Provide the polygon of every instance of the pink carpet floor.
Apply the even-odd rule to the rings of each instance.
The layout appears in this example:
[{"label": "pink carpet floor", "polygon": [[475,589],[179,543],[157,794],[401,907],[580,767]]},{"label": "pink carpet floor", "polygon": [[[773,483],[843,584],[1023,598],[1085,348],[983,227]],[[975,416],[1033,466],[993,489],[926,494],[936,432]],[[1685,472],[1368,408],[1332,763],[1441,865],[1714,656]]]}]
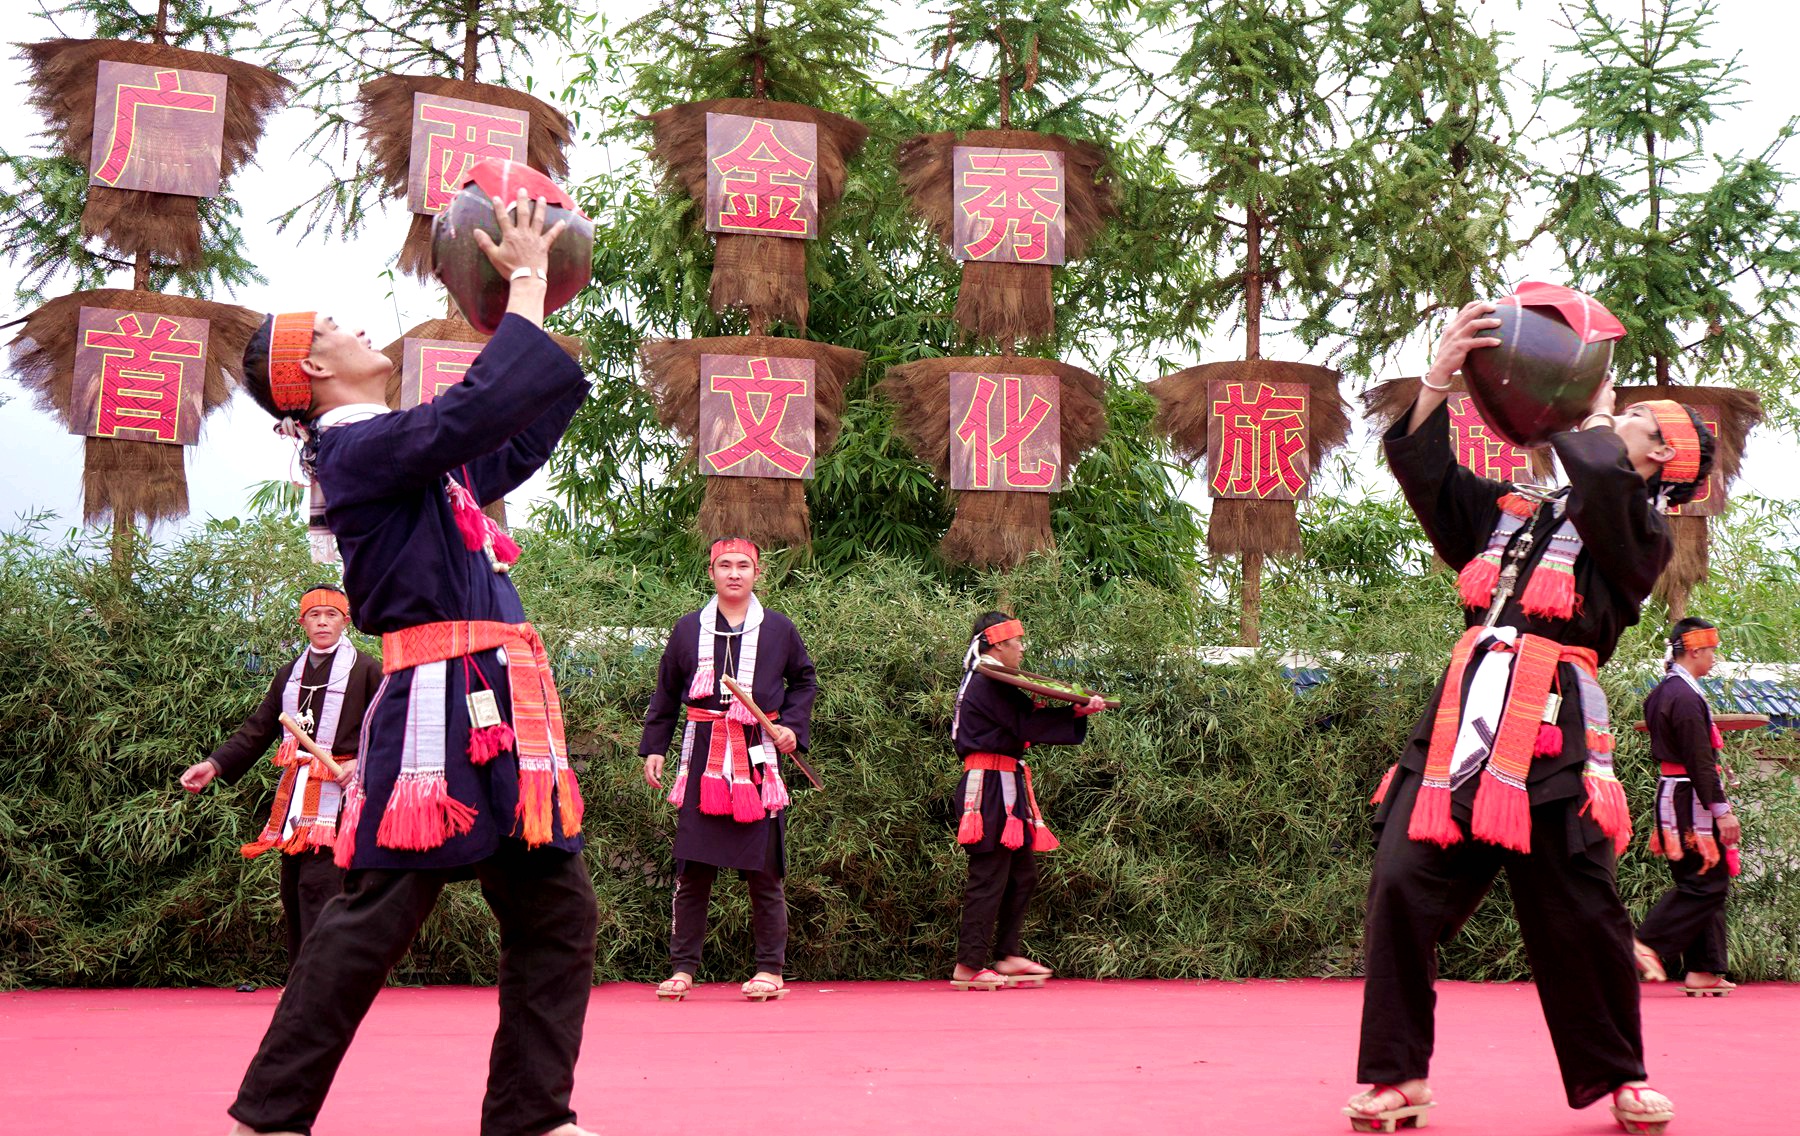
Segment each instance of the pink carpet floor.
[{"label": "pink carpet floor", "polygon": [[[685,1004],[659,1004],[645,986],[611,984],[593,992],[574,1098],[581,1122],[604,1136],[684,1134],[1131,1136],[1244,1132],[1272,1136],[1349,1132],[1337,1110],[1351,1090],[1361,990],[1357,981],[1057,982],[1045,989],[958,994],[940,983],[797,984],[784,1003],[748,1005],[731,985],[704,985]],[[205,990],[25,991],[0,997],[0,1132],[220,1136],[228,1126],[224,1111],[269,1018],[275,994]],[[1800,986],[1757,985],[1723,999],[1686,999],[1672,986],[1646,987],[1643,1008],[1651,1079],[1678,1102],[1676,1131],[1687,1136],[1798,1136],[1800,1110],[1782,1105],[1800,1078]],[[474,1136],[496,1003],[490,988],[385,990],[352,1048],[315,1130],[321,1136]],[[1532,986],[1446,983],[1440,987],[1438,1052],[1433,1080],[1440,1102],[1428,1130],[1450,1136],[1601,1134],[1616,1130],[1603,1104],[1578,1113],[1566,1108]]]}]

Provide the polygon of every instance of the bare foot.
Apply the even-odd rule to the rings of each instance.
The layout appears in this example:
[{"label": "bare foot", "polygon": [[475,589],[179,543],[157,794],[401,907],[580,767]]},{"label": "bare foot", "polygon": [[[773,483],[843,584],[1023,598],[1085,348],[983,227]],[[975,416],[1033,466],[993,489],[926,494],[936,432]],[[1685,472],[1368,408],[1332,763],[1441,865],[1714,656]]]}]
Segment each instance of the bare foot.
[{"label": "bare foot", "polygon": [[676,972],[673,976],[661,983],[657,989],[658,998],[677,999],[684,997],[691,992],[694,982],[694,976],[686,972]]},{"label": "bare foot", "polygon": [[272,1130],[265,1132],[261,1132],[248,1126],[241,1122],[234,1122],[233,1126],[227,1136],[299,1136],[299,1134],[290,1131],[280,1130]]},{"label": "bare foot", "polygon": [[1735,989],[1737,984],[1726,980],[1723,976],[1707,972],[1689,971],[1685,977],[1684,986],[1688,989],[1703,989],[1730,990]]},{"label": "bare foot", "polygon": [[1614,1104],[1618,1111],[1629,1114],[1672,1114],[1675,1108],[1669,1098],[1650,1087],[1647,1081],[1635,1081],[1625,1083],[1614,1090]]},{"label": "bare foot", "polygon": [[596,1136],[598,1135],[579,1126],[575,1123],[570,1122],[549,1131],[543,1136]]},{"label": "bare foot", "polygon": [[1000,960],[993,965],[992,969],[999,973],[1010,976],[1029,975],[1049,975],[1054,972],[1048,967],[1026,957],[1014,955]]},{"label": "bare foot", "polygon": [[1373,1117],[1381,1113],[1404,1107],[1422,1105],[1432,1102],[1433,1095],[1425,1079],[1419,1078],[1388,1086],[1373,1086],[1368,1090],[1350,1098],[1345,1107],[1365,1117]]}]

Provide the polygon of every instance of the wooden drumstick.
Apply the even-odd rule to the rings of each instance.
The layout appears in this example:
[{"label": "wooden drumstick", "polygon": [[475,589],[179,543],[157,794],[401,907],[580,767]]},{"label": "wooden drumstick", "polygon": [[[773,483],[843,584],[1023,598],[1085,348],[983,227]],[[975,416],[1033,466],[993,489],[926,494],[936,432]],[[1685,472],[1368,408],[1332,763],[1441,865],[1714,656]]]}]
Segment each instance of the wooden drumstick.
[{"label": "wooden drumstick", "polygon": [[292,716],[284,712],[279,717],[279,721],[295,738],[300,748],[307,752],[312,758],[321,763],[334,779],[342,780],[344,773],[342,767],[334,760],[330,754],[318,745]]},{"label": "wooden drumstick", "polygon": [[[728,689],[752,714],[766,732],[773,736],[775,724],[756,704],[746,691],[731,676],[722,676],[721,680]],[[823,786],[813,769],[797,752],[785,755],[792,760],[816,789],[822,790]]]}]

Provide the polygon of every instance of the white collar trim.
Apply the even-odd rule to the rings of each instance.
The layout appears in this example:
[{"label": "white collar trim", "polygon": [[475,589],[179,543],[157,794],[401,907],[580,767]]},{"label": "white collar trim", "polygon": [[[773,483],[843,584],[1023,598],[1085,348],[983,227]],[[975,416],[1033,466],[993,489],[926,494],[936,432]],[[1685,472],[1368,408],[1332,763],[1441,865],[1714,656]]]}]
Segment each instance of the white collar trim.
[{"label": "white collar trim", "polygon": [[317,420],[317,428],[321,430],[362,421],[391,412],[391,408],[383,404],[371,403],[354,403],[336,407],[322,414]]}]

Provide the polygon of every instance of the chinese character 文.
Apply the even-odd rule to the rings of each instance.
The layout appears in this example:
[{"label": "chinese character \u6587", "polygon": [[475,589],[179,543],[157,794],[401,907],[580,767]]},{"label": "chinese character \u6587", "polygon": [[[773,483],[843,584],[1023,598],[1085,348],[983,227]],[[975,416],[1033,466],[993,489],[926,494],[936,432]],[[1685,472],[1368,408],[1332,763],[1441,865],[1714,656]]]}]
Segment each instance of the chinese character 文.
[{"label": "chinese character \u6587", "polygon": [[1528,471],[1530,460],[1527,451],[1495,435],[1480,415],[1471,397],[1465,393],[1457,393],[1449,397],[1447,407],[1451,421],[1452,437],[1458,462],[1483,477],[1510,482],[1521,480]]},{"label": "chinese character \u6587", "polygon": [[969,168],[958,170],[958,204],[967,228],[959,226],[958,241],[961,259],[1013,261],[1027,263],[1060,263],[1060,254],[1053,256],[1053,227],[1059,237],[1062,222],[1061,175],[1050,154],[1042,151],[969,151],[965,158]]},{"label": "chinese character \u6587", "polygon": [[1307,482],[1307,396],[1302,390],[1281,390],[1271,383],[1216,382],[1209,393],[1212,413],[1218,428],[1218,444],[1213,456],[1211,488],[1214,497],[1293,499],[1303,492]]},{"label": "chinese character \u6587", "polygon": [[737,439],[704,455],[709,473],[724,474],[760,456],[789,477],[804,477],[813,457],[791,447],[778,438],[790,412],[790,401],[807,395],[811,383],[804,377],[777,377],[768,358],[748,359],[749,375],[713,373],[707,383],[713,393],[728,395]]},{"label": "chinese character \u6587", "polygon": [[[810,215],[817,211],[804,209],[812,190],[815,162],[784,143],[773,123],[756,118],[736,143],[710,159],[718,181],[717,192],[708,228],[719,231],[798,237],[811,237]],[[709,116],[709,129],[714,117],[740,121],[736,116]],[[812,124],[792,124],[790,129],[812,128]]]},{"label": "chinese character \u6587", "polygon": [[134,312],[119,316],[113,329],[89,329],[84,336],[84,346],[97,350],[101,356],[96,436],[115,437],[122,431],[146,431],[162,442],[177,442],[184,370],[204,357],[204,341],[178,338],[179,324],[173,319],[156,315],[147,332],[144,326],[147,317]]}]

